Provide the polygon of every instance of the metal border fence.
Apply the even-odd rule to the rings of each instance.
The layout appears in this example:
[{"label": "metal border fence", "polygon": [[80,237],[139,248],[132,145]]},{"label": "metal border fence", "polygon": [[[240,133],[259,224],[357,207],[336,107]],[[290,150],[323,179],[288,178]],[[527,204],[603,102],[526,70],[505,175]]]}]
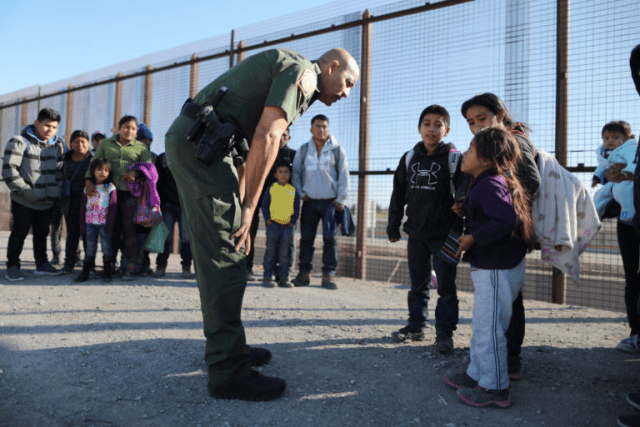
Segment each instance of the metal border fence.
[{"label": "metal border fence", "polygon": [[[532,140],[535,146],[555,155],[561,164],[587,182],[595,165],[593,150],[598,145],[599,129],[608,120],[625,119],[632,122],[640,108],[628,71],[628,53],[639,41],[633,30],[640,17],[640,7],[635,0],[621,0],[616,2],[507,0],[448,0],[428,3],[406,0],[336,16],[329,11],[311,23],[297,24],[296,17],[289,16],[280,24],[258,25],[212,39],[214,46],[201,44],[197,52],[175,49],[175,58],[99,77],[62,85],[30,88],[0,98],[0,135],[2,144],[32,120],[43,106],[59,110],[63,117],[59,132],[67,139],[73,129],[116,131],[118,119],[125,114],[135,114],[155,132],[158,152],[164,151],[162,138],[184,101],[223,72],[251,54],[275,47],[289,47],[313,59],[331,47],[340,46],[350,51],[361,66],[361,78],[351,97],[328,110],[315,105],[291,131],[293,143],[302,144],[309,139],[306,118],[321,113],[331,117],[331,129],[345,147],[352,175],[350,204],[359,224],[356,238],[339,238],[339,275],[398,283],[409,283],[405,240],[392,245],[386,238],[386,214],[394,170],[401,155],[418,141],[416,127],[418,112],[431,103],[446,105],[452,117],[451,137],[463,151],[471,136],[458,112],[462,102],[475,94],[490,91],[502,96],[515,118],[528,122],[534,131]],[[525,298],[624,311],[624,278],[616,240],[615,221],[606,221],[596,240],[582,257],[582,287],[569,286],[563,274],[542,263],[538,251],[527,256],[527,278],[524,288]],[[9,225],[8,193],[0,193],[0,227],[7,229]],[[472,290],[467,266],[461,265],[458,274],[459,289]],[[256,264],[260,262],[264,247],[264,232],[258,234]]]}]

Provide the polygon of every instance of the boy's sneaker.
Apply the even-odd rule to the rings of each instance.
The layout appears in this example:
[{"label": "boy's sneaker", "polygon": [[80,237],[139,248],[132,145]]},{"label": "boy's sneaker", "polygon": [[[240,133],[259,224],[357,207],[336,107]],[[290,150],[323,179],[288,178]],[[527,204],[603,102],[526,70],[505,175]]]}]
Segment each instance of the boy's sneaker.
[{"label": "boy's sneaker", "polygon": [[640,410],[640,393],[636,392],[632,392],[627,394],[627,399],[628,403],[632,405],[635,409]]},{"label": "boy's sneaker", "polygon": [[337,288],[337,284],[335,282],[335,277],[331,275],[323,275],[321,283],[321,286],[327,289],[334,290],[338,289]]},{"label": "boy's sneaker", "polygon": [[453,353],[454,347],[452,337],[444,335],[440,335],[436,337],[434,345],[435,350],[442,354],[449,354]]},{"label": "boy's sneaker", "polygon": [[627,353],[636,353],[640,352],[640,349],[638,343],[638,334],[633,334],[626,338],[621,341],[616,347],[620,351]]},{"label": "boy's sneaker", "polygon": [[157,278],[164,277],[166,274],[166,267],[158,266],[157,266],[156,270],[153,274],[153,277]]},{"label": "boy's sneaker", "polygon": [[299,272],[296,277],[293,281],[294,286],[298,287],[309,286],[310,284],[310,273],[308,272]]},{"label": "boy's sneaker", "polygon": [[36,275],[43,275],[56,276],[64,274],[64,271],[60,270],[59,270],[54,267],[48,262],[47,262],[37,267],[34,273]]},{"label": "boy's sneaker", "polygon": [[450,372],[445,375],[444,379],[445,383],[449,386],[457,389],[470,388],[474,388],[478,387],[478,382],[473,379],[465,372]]},{"label": "boy's sneaker", "polygon": [[624,427],[640,427],[640,414],[635,414],[633,415],[623,415],[619,417],[618,417],[617,421],[619,426]]},{"label": "boy's sneaker", "polygon": [[293,284],[287,279],[281,279],[283,280],[278,280],[278,285],[279,287],[288,288],[292,288],[293,286]]},{"label": "boy's sneaker", "polygon": [[20,267],[16,266],[11,267],[7,269],[7,272],[5,276],[7,280],[12,281],[20,281],[24,280],[20,272]]},{"label": "boy's sneaker", "polygon": [[53,265],[58,265],[60,262],[59,257],[58,255],[54,255],[54,257],[50,260],[50,264]]},{"label": "boy's sneaker", "polygon": [[508,373],[510,380],[514,380],[516,381],[521,379],[522,375],[522,367],[521,360],[520,356],[507,357],[508,365]]},{"label": "boy's sneaker", "polygon": [[274,288],[277,286],[276,282],[269,278],[265,278],[264,280],[263,278],[262,286],[266,288]]},{"label": "boy's sneaker", "polygon": [[411,330],[409,326],[405,326],[399,330],[392,333],[391,336],[395,341],[400,342],[404,342],[408,340],[413,341],[423,341],[425,336],[424,332],[421,330]]},{"label": "boy's sneaker", "polygon": [[249,282],[253,282],[257,280],[257,278],[255,274],[254,274],[252,270],[248,270],[247,273],[247,281]]},{"label": "boy's sneaker", "polygon": [[499,407],[505,408],[511,405],[510,397],[508,389],[502,390],[491,390],[480,388],[459,388],[456,393],[463,402],[471,406],[480,407],[485,407],[493,405]]},{"label": "boy's sneaker", "polygon": [[184,279],[193,279],[195,276],[195,274],[191,273],[190,268],[188,267],[184,267],[182,270],[182,272],[181,277]]}]

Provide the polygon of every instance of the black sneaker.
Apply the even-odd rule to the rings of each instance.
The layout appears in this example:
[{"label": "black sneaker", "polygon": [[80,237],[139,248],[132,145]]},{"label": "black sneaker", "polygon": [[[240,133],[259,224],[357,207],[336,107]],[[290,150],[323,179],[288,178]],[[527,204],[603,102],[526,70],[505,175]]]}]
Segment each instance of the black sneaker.
[{"label": "black sneaker", "polygon": [[64,271],[60,270],[59,270],[54,267],[48,262],[47,262],[37,267],[34,273],[36,275],[41,275],[56,276],[64,274]]},{"label": "black sneaker", "polygon": [[472,378],[465,372],[449,372],[444,376],[444,380],[447,385],[454,388],[458,389],[469,388],[475,388],[478,386],[478,382]]},{"label": "black sneaker", "polygon": [[459,388],[456,393],[463,402],[471,406],[480,407],[495,406],[503,408],[510,406],[510,397],[508,389],[502,390],[491,390],[480,388]]},{"label": "black sneaker", "polygon": [[640,414],[635,414],[633,415],[623,415],[619,417],[618,417],[617,421],[619,426],[624,427],[640,427]]},{"label": "black sneaker", "polygon": [[250,365],[256,367],[261,366],[267,364],[271,360],[272,356],[271,352],[268,350],[263,348],[253,347],[247,345],[247,347],[250,351]]},{"label": "black sneaker", "polygon": [[270,279],[265,278],[262,282],[262,286],[266,288],[275,288],[277,285],[278,284],[274,281]]},{"label": "black sneaker", "polygon": [[24,280],[20,272],[20,268],[16,265],[13,266],[7,269],[7,272],[5,276],[7,280],[12,281],[20,281]]},{"label": "black sneaker", "polygon": [[640,410],[640,393],[636,392],[632,392],[627,394],[627,399],[628,403],[632,405],[635,409]]},{"label": "black sneaker", "polygon": [[453,353],[454,347],[452,337],[444,335],[439,335],[441,336],[437,336],[434,345],[435,350],[442,354],[449,354]]},{"label": "black sneaker", "polygon": [[257,280],[257,278],[255,274],[254,274],[252,270],[248,270],[247,273],[247,282],[253,282]]},{"label": "black sneaker", "polygon": [[421,330],[412,330],[409,326],[405,326],[399,330],[392,333],[391,336],[395,341],[400,342],[404,342],[408,340],[413,341],[423,341],[425,336],[424,332]]},{"label": "black sneaker", "polygon": [[291,282],[286,279],[282,279],[277,281],[278,282],[278,286],[284,288],[291,288],[294,286]]},{"label": "black sneaker", "polygon": [[508,358],[508,373],[510,380],[516,381],[522,379],[522,365],[520,356],[513,356]]},{"label": "black sneaker", "polygon": [[216,387],[208,386],[208,390],[212,397],[220,399],[234,399],[250,401],[266,401],[273,400],[281,396],[285,390],[286,386],[285,380],[281,378],[266,376],[256,371],[252,370],[247,377],[229,384],[225,387]]}]

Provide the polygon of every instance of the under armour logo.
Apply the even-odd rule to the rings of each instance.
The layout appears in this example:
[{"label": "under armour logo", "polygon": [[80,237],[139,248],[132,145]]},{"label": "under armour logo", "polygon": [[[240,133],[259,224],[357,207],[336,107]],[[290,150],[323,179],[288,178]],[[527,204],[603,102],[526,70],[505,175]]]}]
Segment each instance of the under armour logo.
[{"label": "under armour logo", "polygon": [[419,168],[420,164],[419,162],[412,164],[411,169],[413,174],[410,180],[412,184],[418,184],[418,177],[428,177],[428,184],[431,185],[437,184],[438,182],[436,174],[442,167],[437,163],[432,163],[429,170]]}]

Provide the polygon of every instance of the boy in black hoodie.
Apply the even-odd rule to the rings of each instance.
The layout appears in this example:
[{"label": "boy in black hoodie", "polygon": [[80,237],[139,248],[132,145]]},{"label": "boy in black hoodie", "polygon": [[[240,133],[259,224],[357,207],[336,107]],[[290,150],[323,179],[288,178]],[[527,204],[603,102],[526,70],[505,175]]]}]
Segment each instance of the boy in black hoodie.
[{"label": "boy in black hoodie", "polygon": [[451,143],[445,144],[442,140],[449,132],[450,117],[446,109],[438,105],[431,105],[421,112],[418,129],[423,141],[416,144],[413,149],[403,155],[395,172],[393,190],[390,202],[387,232],[390,242],[400,241],[400,226],[406,209],[407,219],[402,229],[409,235],[407,252],[411,286],[408,296],[409,317],[407,325],[391,335],[396,341],[403,342],[407,340],[420,341],[424,339],[424,328],[426,324],[432,265],[437,277],[439,297],[435,313],[436,323],[436,338],[435,347],[440,353],[447,354],[453,351],[452,335],[458,324],[458,302],[456,286],[456,266],[448,263],[436,255],[442,247],[449,232],[453,228],[461,232],[462,222],[452,211],[455,191],[462,182],[463,174],[460,170],[460,162],[451,163],[449,152],[459,153]]}]

